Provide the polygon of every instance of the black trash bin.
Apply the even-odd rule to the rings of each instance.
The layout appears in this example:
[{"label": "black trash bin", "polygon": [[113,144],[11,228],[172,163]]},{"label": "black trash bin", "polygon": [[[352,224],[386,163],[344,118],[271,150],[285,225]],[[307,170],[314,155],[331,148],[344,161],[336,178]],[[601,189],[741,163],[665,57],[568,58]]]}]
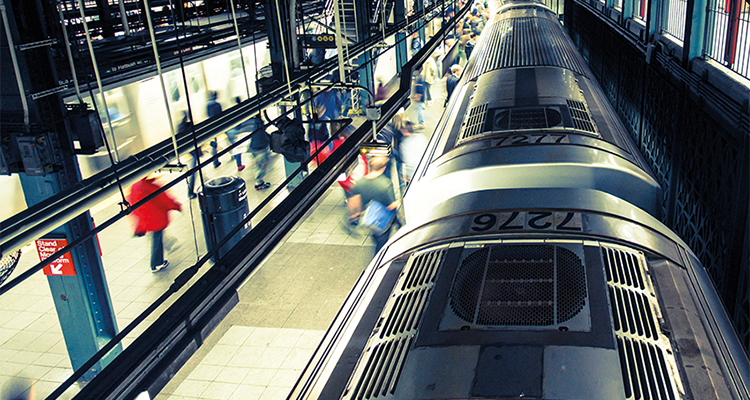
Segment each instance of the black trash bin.
[{"label": "black trash bin", "polygon": [[[210,179],[204,183],[204,187],[199,189],[198,194],[202,216],[205,238],[209,252],[239,223],[249,214],[246,186],[244,179],[234,176],[224,176]],[[250,231],[251,225],[249,221],[221,247],[215,257],[214,261],[222,257]]]}]

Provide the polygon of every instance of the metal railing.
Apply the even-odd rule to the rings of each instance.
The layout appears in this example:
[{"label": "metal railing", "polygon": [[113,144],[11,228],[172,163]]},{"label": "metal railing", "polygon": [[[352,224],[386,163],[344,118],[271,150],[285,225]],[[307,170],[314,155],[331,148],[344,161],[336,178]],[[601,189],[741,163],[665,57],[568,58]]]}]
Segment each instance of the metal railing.
[{"label": "metal railing", "polygon": [[687,0],[665,0],[665,4],[664,11],[665,9],[663,31],[681,42],[684,41],[685,35],[685,30],[687,6]]},{"label": "metal railing", "polygon": [[710,0],[707,9],[704,49],[705,56],[721,63],[732,70],[745,77],[750,79],[750,3],[739,0]]}]

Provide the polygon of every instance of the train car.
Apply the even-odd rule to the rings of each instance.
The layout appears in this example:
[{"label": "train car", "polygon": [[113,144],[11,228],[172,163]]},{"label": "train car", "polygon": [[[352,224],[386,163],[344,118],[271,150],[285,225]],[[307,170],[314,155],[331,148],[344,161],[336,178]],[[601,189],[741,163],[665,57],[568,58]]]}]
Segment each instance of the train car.
[{"label": "train car", "polygon": [[553,12],[540,3],[525,1],[496,1],[490,3],[493,12],[405,196],[407,223],[375,257],[354,287],[289,397],[293,399],[749,399],[750,363],[705,270],[684,242],[660,222],[662,191]]},{"label": "train car", "polygon": [[[241,60],[239,50],[231,50],[218,54],[211,54],[205,58],[186,64],[184,81],[179,64],[166,69],[163,74],[166,93],[166,99],[158,76],[150,76],[106,90],[107,113],[99,95],[95,96],[104,131],[119,160],[123,160],[169,138],[171,130],[169,122],[170,117],[175,128],[181,122],[190,102],[193,120],[198,123],[208,119],[206,107],[210,92],[216,92],[219,96],[217,100],[225,110],[235,105],[235,97],[245,99],[256,94],[254,82],[256,53],[263,54],[267,41],[263,39],[254,44],[248,44],[243,47],[243,56]],[[110,166],[111,162],[106,148],[102,147],[94,154],[77,156],[83,177],[87,178]],[[79,103],[78,99],[73,96],[66,98],[66,103]],[[92,104],[91,96],[83,96],[83,101]],[[165,100],[169,106],[168,115]],[[108,116],[112,126],[110,130]]]}]

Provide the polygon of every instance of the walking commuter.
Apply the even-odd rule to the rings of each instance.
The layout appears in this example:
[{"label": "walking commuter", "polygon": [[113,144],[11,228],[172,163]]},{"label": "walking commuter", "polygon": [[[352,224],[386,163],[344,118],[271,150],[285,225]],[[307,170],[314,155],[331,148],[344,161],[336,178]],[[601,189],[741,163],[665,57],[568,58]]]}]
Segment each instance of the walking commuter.
[{"label": "walking commuter", "polygon": [[264,180],[268,163],[270,150],[269,149],[270,140],[266,130],[261,128],[263,124],[259,116],[256,116],[247,121],[247,129],[252,130],[250,142],[248,147],[253,159],[253,170],[255,178],[255,182],[254,186],[255,190],[263,190],[268,188],[272,185]]},{"label": "walking commuter", "polygon": [[[182,121],[178,124],[177,131],[178,135],[189,132],[191,130],[193,125],[190,119],[187,111],[185,110]],[[203,154],[202,148],[199,145],[198,149],[194,148],[189,152],[190,158],[188,166],[191,169],[195,168],[200,162],[200,158]],[[192,173],[187,177],[188,195],[189,199],[195,199],[197,196],[194,190],[196,173]]]},{"label": "walking commuter", "polygon": [[457,64],[453,64],[450,69],[450,73],[446,80],[446,84],[447,96],[445,102],[446,107],[450,99],[451,95],[455,88],[462,72],[462,68]]},{"label": "walking commuter", "polygon": [[417,124],[414,129],[425,129],[424,121],[425,99],[425,86],[424,81],[422,77],[422,69],[418,70],[415,78],[414,89],[412,100],[414,101],[414,105],[417,119]]},{"label": "walking commuter", "polygon": [[[209,99],[207,103],[207,108],[206,108],[208,117],[211,118],[218,115],[222,113],[222,106],[217,102],[218,94],[216,91],[209,91]],[[215,138],[209,143],[212,148],[212,156],[216,156],[218,149],[218,142],[216,138]],[[217,157],[213,162],[214,169],[218,167],[222,164]]]},{"label": "walking commuter", "polygon": [[[136,220],[134,232],[135,236],[143,236],[151,232],[152,245],[151,246],[151,268],[152,272],[156,272],[168,266],[168,261],[164,259],[164,250],[163,233],[169,224],[169,211],[172,210],[182,211],[181,204],[175,200],[165,191],[141,206],[133,210],[132,213]],[[161,188],[159,184],[155,182],[155,177],[153,173],[132,185],[127,200],[131,205],[140,201]]]},{"label": "walking commuter", "polygon": [[[230,144],[234,144],[237,140],[239,135],[244,132],[248,131],[245,125],[247,121],[238,125],[231,129],[226,132],[227,138]],[[238,172],[244,170],[246,166],[242,162],[242,149],[236,147],[231,153],[235,161]],[[239,96],[235,98],[236,105],[242,102]]]},{"label": "walking commuter", "polygon": [[432,105],[431,87],[433,83],[438,76],[437,67],[433,57],[428,57],[424,64],[422,68],[423,73],[422,74],[425,87],[425,100],[427,105]]},{"label": "walking commuter", "polygon": [[427,147],[428,141],[424,134],[404,129],[403,131],[403,136],[400,142],[399,152],[403,165],[401,171],[403,185],[402,192],[406,189],[411,180],[422,157]]},{"label": "walking commuter", "polygon": [[[347,204],[350,215],[350,221],[357,221],[363,212],[372,201],[376,201],[383,205],[388,210],[392,211],[397,210],[401,201],[396,199],[392,182],[382,174],[384,173],[388,158],[383,156],[376,156],[368,161],[369,169],[369,173],[357,180],[354,186],[351,190],[352,196],[348,199]],[[376,254],[388,240],[393,223],[391,223],[382,234],[374,234],[371,236],[375,245]],[[393,221],[400,225],[397,216]]]}]

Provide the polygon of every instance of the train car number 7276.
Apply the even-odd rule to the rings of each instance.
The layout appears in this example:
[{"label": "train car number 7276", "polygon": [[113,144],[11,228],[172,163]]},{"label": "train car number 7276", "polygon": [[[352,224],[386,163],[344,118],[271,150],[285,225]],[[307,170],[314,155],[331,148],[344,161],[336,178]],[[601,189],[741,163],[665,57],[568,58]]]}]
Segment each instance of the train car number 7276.
[{"label": "train car number 7276", "polygon": [[559,231],[578,232],[582,231],[582,218],[580,213],[574,212],[540,211],[509,211],[511,212],[487,213],[480,214],[473,218],[470,229],[477,232],[517,230],[544,230]]}]

